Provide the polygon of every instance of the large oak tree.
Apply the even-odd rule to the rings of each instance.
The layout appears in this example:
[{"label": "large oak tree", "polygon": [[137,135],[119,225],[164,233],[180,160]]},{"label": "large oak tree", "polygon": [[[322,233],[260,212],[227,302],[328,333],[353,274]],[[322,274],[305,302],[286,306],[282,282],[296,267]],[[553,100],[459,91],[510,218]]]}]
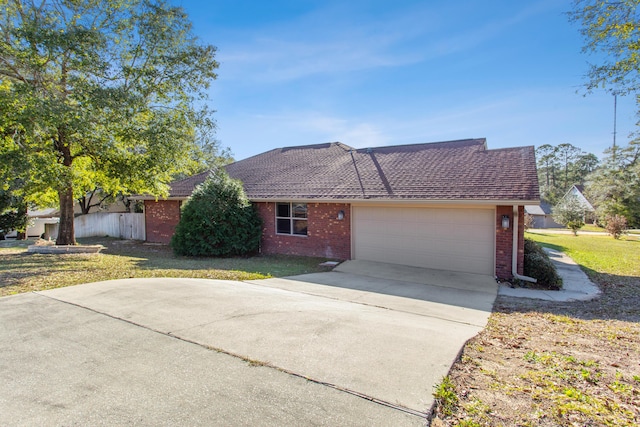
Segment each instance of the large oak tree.
[{"label": "large oak tree", "polygon": [[161,0],[0,0],[0,134],[2,141],[0,156],[7,161],[0,168],[4,177],[19,174],[24,183],[23,193],[26,197],[40,201],[56,198],[60,206],[60,224],[57,244],[74,244],[73,201],[89,188],[98,187],[109,193],[146,193],[158,196],[166,194],[169,183],[176,174],[188,171],[198,156],[197,131],[213,127],[205,92],[216,75],[215,47],[202,43],[193,35],[190,22],[184,11]]}]

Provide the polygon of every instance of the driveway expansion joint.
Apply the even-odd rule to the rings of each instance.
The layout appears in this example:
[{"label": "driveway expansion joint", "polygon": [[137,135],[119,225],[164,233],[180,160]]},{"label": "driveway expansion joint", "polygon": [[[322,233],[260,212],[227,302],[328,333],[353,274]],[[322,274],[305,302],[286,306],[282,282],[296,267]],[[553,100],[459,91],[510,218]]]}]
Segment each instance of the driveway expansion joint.
[{"label": "driveway expansion joint", "polygon": [[[348,299],[324,295],[320,293],[307,292],[300,290],[282,289],[280,290],[306,295],[323,298],[335,301],[339,301],[352,303],[384,310],[393,311],[426,318],[436,319],[467,326],[480,327],[484,327],[484,326],[469,322],[461,321],[431,314],[423,314],[412,311],[395,308],[359,301],[359,299]],[[243,281],[244,283],[255,286],[258,281]],[[258,285],[262,287],[266,285]],[[274,286],[266,286],[270,288]]]},{"label": "driveway expansion joint", "polygon": [[162,335],[215,352],[233,357],[255,366],[261,366],[273,369],[288,375],[306,380],[310,382],[336,390],[371,402],[386,407],[428,420],[431,412],[424,412],[393,403],[335,384],[316,379],[284,368],[279,367],[269,362],[258,361],[242,355],[209,345],[175,335],[175,332],[162,331],[127,319],[104,312],[76,303],[57,298],[44,294],[40,291],[32,291],[32,293],[41,297],[89,311],[119,321]]}]

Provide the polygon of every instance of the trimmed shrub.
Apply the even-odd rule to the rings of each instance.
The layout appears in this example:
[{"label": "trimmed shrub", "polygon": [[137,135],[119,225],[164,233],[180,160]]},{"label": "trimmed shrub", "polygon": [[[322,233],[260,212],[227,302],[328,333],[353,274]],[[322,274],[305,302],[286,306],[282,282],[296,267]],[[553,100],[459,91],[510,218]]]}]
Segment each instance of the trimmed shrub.
[{"label": "trimmed shrub", "polygon": [[533,215],[529,214],[530,213],[525,213],[524,216],[524,225],[525,231],[530,229],[533,228],[534,224],[534,219]]},{"label": "trimmed shrub", "polygon": [[559,290],[562,286],[562,278],[560,278],[554,265],[543,248],[534,241],[530,239],[525,239],[524,252],[524,275],[537,279],[537,283],[531,285],[537,288],[553,290]]},{"label": "trimmed shrub", "polygon": [[605,219],[605,227],[608,233],[614,237],[614,239],[619,239],[622,234],[626,231],[627,227],[627,221],[625,217],[621,215],[608,215]]},{"label": "trimmed shrub", "polygon": [[223,257],[245,255],[258,252],[262,228],[261,220],[256,209],[249,201],[246,196],[241,182],[230,178],[222,168],[212,172],[205,182],[196,188],[189,199],[184,203],[181,209],[181,217],[171,241],[171,245],[176,255],[199,256],[216,256]]}]

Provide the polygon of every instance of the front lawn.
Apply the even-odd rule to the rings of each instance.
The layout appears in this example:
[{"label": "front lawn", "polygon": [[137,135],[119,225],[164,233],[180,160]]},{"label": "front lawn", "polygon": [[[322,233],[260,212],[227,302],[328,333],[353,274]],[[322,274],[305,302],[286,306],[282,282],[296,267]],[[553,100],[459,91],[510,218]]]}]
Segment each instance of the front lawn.
[{"label": "front lawn", "polygon": [[607,231],[605,228],[597,226],[597,225],[590,224],[586,224],[581,228],[580,228],[579,232],[581,231],[594,232],[598,232],[607,233]]},{"label": "front lawn", "polygon": [[563,251],[573,259],[576,263],[580,264],[593,279],[598,279],[598,276],[603,274],[616,275],[623,277],[640,277],[640,239],[636,236],[623,236],[617,240],[608,235],[581,235],[577,236],[569,235],[558,235],[539,233],[527,233],[527,237],[539,242],[541,245]]},{"label": "front lawn", "polygon": [[486,329],[468,342],[445,382],[450,385],[446,394],[437,389],[442,398],[436,409],[435,426],[640,426],[640,293],[640,241],[635,237],[624,237],[618,241],[609,236],[587,235],[540,234],[528,233],[527,237],[547,246],[562,250],[572,257],[603,290],[602,296],[594,301],[562,303],[503,297],[498,297]]},{"label": "front lawn", "polygon": [[155,277],[175,277],[232,280],[251,280],[272,277],[281,277],[327,270],[317,265],[326,259],[302,257],[274,256],[259,256],[247,258],[194,258],[174,256],[170,248],[163,246],[145,245],[139,242],[125,241],[107,238],[78,239],[82,244],[102,244],[106,248],[99,254],[82,254],[44,255],[27,253],[27,245],[34,241],[0,241],[0,296],[113,279]]}]

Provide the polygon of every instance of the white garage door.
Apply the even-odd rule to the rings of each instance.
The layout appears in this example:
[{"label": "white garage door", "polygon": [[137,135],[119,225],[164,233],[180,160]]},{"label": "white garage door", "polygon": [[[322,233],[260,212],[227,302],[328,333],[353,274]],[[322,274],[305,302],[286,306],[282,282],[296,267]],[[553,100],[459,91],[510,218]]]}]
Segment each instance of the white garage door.
[{"label": "white garage door", "polygon": [[353,217],[354,258],[357,259],[463,272],[494,275],[495,214],[493,209],[469,209],[400,207],[377,207],[353,206]]}]

